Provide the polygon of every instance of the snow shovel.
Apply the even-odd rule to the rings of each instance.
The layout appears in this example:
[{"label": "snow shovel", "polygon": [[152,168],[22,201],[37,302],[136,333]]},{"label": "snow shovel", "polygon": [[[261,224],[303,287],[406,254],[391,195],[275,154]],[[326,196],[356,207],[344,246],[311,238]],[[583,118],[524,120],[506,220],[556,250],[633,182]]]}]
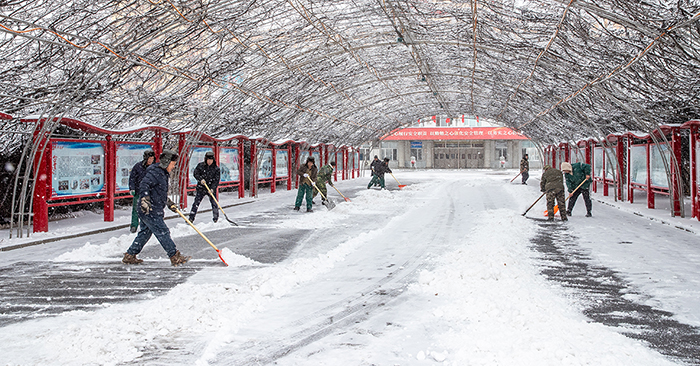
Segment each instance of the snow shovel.
[{"label": "snow shovel", "polygon": [[390,172],[390,173],[392,176],[397,182],[399,189],[401,189],[407,186],[405,185],[401,185],[400,183],[393,174],[393,173]]},{"label": "snow shovel", "polygon": [[[578,186],[566,197],[565,202],[568,201],[568,200],[573,194],[575,192],[588,180],[586,179]],[[559,210],[558,205],[555,205],[553,209],[554,214],[556,214]],[[544,212],[545,217],[546,216],[548,216],[548,212],[546,209]]]},{"label": "snow shovel", "polygon": [[546,194],[546,192],[543,192],[533,204],[529,207],[528,208],[522,215],[523,216],[525,216],[530,209]]},{"label": "snow shovel", "polygon": [[350,200],[346,197],[333,185],[331,186],[343,197],[346,202],[350,202]]},{"label": "snow shovel", "polygon": [[315,183],[316,182],[311,181],[311,182],[313,186],[319,193],[326,202],[325,205],[328,210],[332,210],[336,205],[333,201],[329,199],[320,191]]},{"label": "snow shovel", "polygon": [[518,173],[514,178],[510,180],[511,183],[518,177],[522,174],[522,171]]},{"label": "snow shovel", "polygon": [[228,218],[225,212],[219,203],[215,196],[206,183],[205,181],[204,184],[204,185],[207,190],[209,194],[214,200],[216,203],[218,207],[222,212],[226,220],[230,223],[236,226],[238,226],[238,224]]},{"label": "snow shovel", "polygon": [[176,207],[176,212],[204,239],[208,242],[208,244],[212,246],[216,251],[217,252],[219,257],[223,263],[227,266],[229,265],[225,262],[225,261],[221,255],[221,251],[199,230],[188,220],[180,210]]}]

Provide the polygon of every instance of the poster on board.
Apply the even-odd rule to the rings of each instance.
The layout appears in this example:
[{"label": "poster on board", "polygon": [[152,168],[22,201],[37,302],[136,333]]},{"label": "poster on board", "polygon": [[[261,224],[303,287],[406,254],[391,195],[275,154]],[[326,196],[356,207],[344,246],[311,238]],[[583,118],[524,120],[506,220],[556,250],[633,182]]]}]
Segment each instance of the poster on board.
[{"label": "poster on board", "polygon": [[188,169],[189,173],[188,178],[189,176],[189,184],[190,186],[198,184],[193,174],[196,167],[199,163],[204,161],[204,157],[207,152],[213,152],[213,149],[210,147],[193,147],[191,151],[189,162],[189,167]]},{"label": "poster on board", "polygon": [[[309,151],[303,151],[300,153],[300,157],[299,166],[303,165],[306,161],[309,155]],[[314,157],[315,162],[316,166],[320,168],[320,153],[316,151],[314,151],[311,156]]]},{"label": "poster on board", "polygon": [[272,149],[261,149],[258,154],[258,179],[264,179],[272,177]]},{"label": "poster on board", "polygon": [[336,170],[340,171],[344,170],[344,164],[343,153],[341,152],[337,152],[336,155]]},{"label": "poster on board", "polygon": [[153,150],[151,145],[143,144],[121,143],[116,143],[116,192],[125,191],[129,191],[129,176],[134,165],[143,161],[143,153],[148,150]]},{"label": "poster on board", "polygon": [[288,151],[285,150],[281,151],[276,151],[276,177],[287,177],[289,172],[288,167],[288,159],[289,155]]},{"label": "poster on board", "polygon": [[235,182],[240,179],[239,168],[239,148],[219,148],[219,164],[221,172],[221,183],[231,182]]},{"label": "poster on board", "polygon": [[62,141],[52,141],[52,197],[77,195],[97,193],[102,191],[104,187],[104,170],[105,166],[104,155],[104,146],[100,143]]}]

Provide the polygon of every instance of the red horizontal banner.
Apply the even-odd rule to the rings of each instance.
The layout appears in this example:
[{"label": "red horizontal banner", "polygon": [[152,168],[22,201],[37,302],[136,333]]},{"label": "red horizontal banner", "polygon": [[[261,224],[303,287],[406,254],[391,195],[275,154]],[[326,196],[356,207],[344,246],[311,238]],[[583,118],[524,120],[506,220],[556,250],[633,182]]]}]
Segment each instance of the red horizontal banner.
[{"label": "red horizontal banner", "polygon": [[441,128],[438,127],[434,128],[407,128],[394,131],[382,140],[510,140],[524,140],[528,138],[518,133],[507,127],[474,127],[470,128],[448,127]]}]

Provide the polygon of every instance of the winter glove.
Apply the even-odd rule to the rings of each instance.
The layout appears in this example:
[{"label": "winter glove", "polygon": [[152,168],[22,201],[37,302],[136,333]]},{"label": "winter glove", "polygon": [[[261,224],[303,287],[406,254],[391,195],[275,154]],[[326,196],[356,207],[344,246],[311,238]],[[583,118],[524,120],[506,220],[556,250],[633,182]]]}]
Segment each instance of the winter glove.
[{"label": "winter glove", "polygon": [[303,174],[304,177],[309,178],[310,177],[308,173]]},{"label": "winter glove", "polygon": [[150,214],[152,207],[151,197],[149,196],[144,196],[146,197],[142,197],[141,200],[140,204],[142,211],[146,214]]},{"label": "winter glove", "polygon": [[203,186],[206,186],[206,182],[203,178],[200,182]]},{"label": "winter glove", "polygon": [[133,197],[134,196],[136,195],[136,191],[135,190],[131,190],[130,193]]},{"label": "winter glove", "polygon": [[177,213],[177,207],[175,203],[170,199],[168,197],[167,202],[167,206],[172,212]]}]

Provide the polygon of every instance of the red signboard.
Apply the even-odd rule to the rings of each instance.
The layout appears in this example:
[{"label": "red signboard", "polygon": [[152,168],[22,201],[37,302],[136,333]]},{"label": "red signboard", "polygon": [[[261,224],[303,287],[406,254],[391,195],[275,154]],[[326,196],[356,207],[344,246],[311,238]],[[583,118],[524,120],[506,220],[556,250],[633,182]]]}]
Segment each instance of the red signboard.
[{"label": "red signboard", "polygon": [[394,131],[389,135],[382,139],[386,141],[391,140],[525,140],[528,138],[506,127],[477,127],[465,128],[449,127],[441,128],[437,127],[435,128],[407,128]]}]

